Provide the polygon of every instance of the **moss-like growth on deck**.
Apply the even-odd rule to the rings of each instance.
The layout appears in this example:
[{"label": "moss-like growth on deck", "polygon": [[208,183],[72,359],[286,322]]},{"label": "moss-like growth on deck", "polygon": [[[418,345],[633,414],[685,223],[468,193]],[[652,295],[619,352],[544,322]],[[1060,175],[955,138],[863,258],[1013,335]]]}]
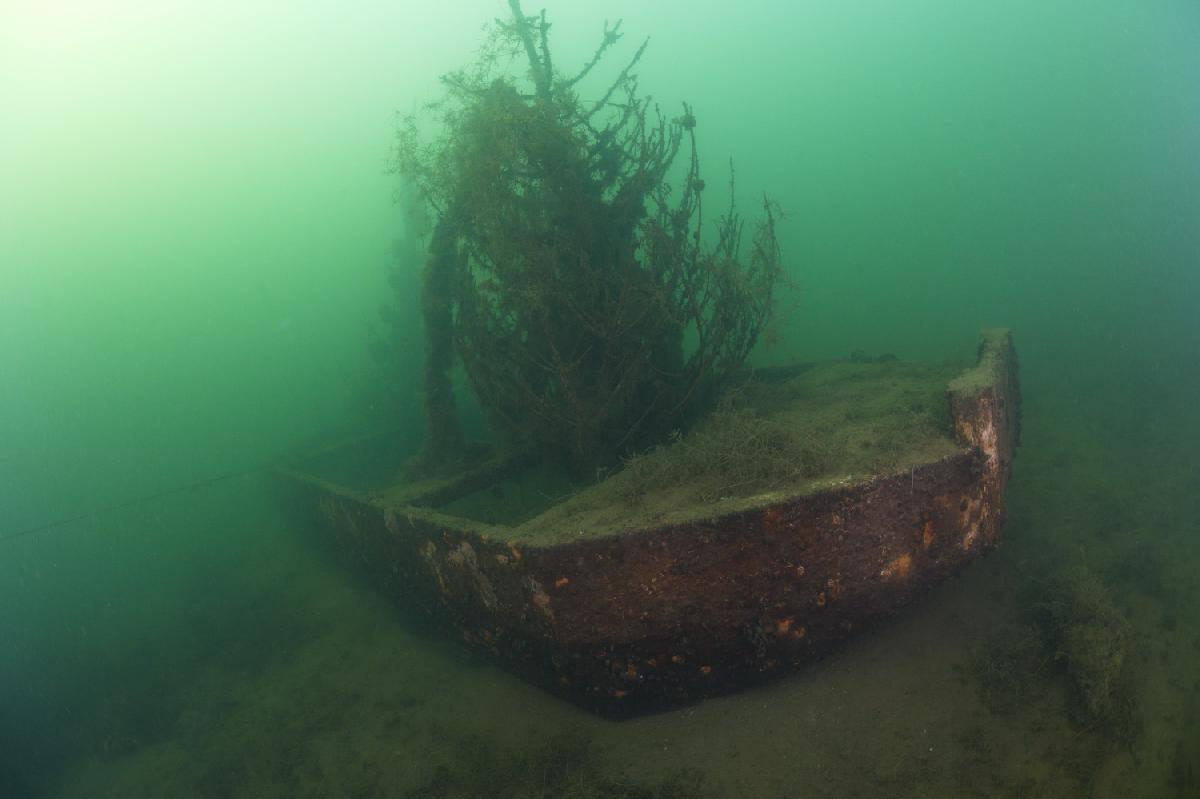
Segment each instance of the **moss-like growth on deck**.
[{"label": "moss-like growth on deck", "polygon": [[726,392],[714,412],[686,436],[681,435],[671,444],[627,458],[623,476],[618,478],[625,499],[638,503],[657,488],[689,486],[697,501],[710,502],[782,489],[824,477],[884,473],[921,461],[931,447],[942,451],[950,424],[944,395],[946,381],[956,370],[937,365],[847,362],[814,366],[794,378],[780,383],[752,380]]},{"label": "moss-like growth on deck", "polygon": [[626,459],[624,467],[505,533],[526,542],[547,543],[567,537],[606,535],[721,513],[881,475],[906,471],[962,451],[952,435],[946,397],[946,383],[962,370],[954,365],[861,360],[813,364],[782,380],[751,379],[725,392],[713,413],[689,432],[677,434],[668,442]]}]

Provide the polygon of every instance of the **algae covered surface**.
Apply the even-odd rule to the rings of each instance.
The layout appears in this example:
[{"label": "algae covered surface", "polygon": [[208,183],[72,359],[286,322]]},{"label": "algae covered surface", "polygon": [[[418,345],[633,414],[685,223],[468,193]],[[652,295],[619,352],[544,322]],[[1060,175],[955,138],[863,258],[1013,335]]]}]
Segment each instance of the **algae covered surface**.
[{"label": "algae covered surface", "polygon": [[952,436],[946,392],[948,382],[963,370],[954,363],[904,363],[891,358],[861,358],[798,367],[794,376],[775,380],[751,379],[725,393],[712,413],[685,434],[676,434],[671,442],[627,458],[622,469],[511,530],[511,537],[531,543],[546,543],[648,528],[653,526],[708,517],[911,469],[960,452]]}]

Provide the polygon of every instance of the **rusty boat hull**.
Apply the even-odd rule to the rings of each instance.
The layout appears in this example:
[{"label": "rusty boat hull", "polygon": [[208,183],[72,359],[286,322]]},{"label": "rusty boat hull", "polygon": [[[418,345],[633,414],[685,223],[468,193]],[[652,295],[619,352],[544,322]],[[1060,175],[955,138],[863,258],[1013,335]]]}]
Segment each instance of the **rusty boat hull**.
[{"label": "rusty boat hull", "polygon": [[1005,489],[1019,435],[1020,396],[1012,337],[1005,329],[984,332],[976,364],[951,381],[945,390],[955,447],[952,454],[908,468],[735,510],[608,535],[584,535],[543,544],[524,542],[500,528],[438,510],[452,500],[502,478],[515,463],[493,463],[438,484],[406,490],[353,487],[304,466],[280,470],[277,478],[289,508],[310,520],[381,590],[404,606],[431,613],[468,645],[484,650],[510,671],[588,708],[612,716],[662,709],[741,689],[819,658],[853,635],[891,615],[998,544],[1005,513]]}]

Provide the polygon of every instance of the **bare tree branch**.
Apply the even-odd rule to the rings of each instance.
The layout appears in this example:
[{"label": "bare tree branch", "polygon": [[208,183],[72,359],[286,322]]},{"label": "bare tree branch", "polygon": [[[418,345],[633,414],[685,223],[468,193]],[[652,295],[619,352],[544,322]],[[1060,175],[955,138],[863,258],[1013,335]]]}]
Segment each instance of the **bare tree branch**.
[{"label": "bare tree branch", "polygon": [[610,28],[606,19],[603,35],[600,44],[590,60],[575,76],[564,83],[565,87],[570,88],[584,78],[599,62],[609,47],[617,43],[624,35],[619,31],[623,20],[619,20]]},{"label": "bare tree branch", "polygon": [[[523,13],[520,6],[520,0],[508,0],[513,16],[513,25],[524,46],[538,95],[542,97],[548,97],[551,90],[551,79],[548,62],[543,62],[539,55],[528,18]],[[545,34],[543,30],[542,40],[545,45]]]}]

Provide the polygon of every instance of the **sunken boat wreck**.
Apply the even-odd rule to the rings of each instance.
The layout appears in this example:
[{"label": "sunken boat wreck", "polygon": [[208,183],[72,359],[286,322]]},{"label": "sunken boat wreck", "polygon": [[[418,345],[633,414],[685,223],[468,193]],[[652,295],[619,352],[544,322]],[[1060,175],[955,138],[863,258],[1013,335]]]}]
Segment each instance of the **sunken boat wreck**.
[{"label": "sunken boat wreck", "polygon": [[465,642],[525,679],[605,715],[628,715],[676,706],[750,686],[820,657],[848,638],[884,619],[997,544],[1005,514],[1004,492],[1019,434],[1020,397],[1012,338],[1007,330],[984,331],[976,363],[967,367],[863,357],[757,371],[697,427],[583,487],[554,489],[559,472],[530,456],[492,457],[450,476],[415,481],[402,477],[385,438],[363,440],[312,456],[278,473],[289,507],[315,523],[361,572],[398,603],[431,613]]}]

